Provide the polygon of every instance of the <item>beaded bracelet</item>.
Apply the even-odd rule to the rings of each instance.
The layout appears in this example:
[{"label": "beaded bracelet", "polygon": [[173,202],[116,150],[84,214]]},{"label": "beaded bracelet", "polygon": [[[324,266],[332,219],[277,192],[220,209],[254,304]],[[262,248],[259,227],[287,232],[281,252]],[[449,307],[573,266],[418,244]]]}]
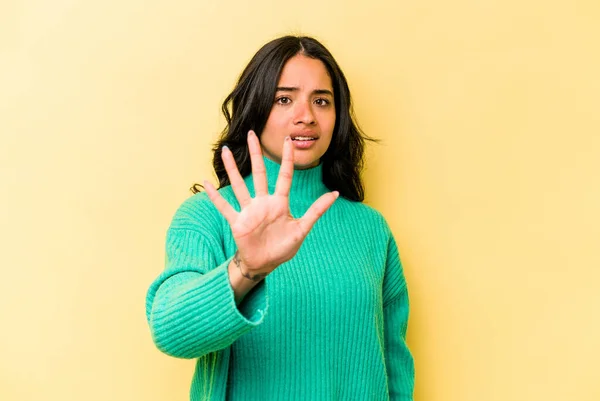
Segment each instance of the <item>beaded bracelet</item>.
[{"label": "beaded bracelet", "polygon": [[259,282],[266,277],[266,274],[257,274],[253,276],[247,273],[244,273],[241,268],[240,262],[241,262],[238,251],[237,250],[235,254],[233,260],[243,277],[255,282]]}]

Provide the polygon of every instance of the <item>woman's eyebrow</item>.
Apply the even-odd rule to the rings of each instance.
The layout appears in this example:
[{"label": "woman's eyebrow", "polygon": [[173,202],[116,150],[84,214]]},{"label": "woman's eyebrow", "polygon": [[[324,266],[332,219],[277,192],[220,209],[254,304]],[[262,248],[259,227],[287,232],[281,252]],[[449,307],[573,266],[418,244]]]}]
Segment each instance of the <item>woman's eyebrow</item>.
[{"label": "woman's eyebrow", "polygon": [[333,91],[331,91],[327,89],[317,89],[313,91],[313,94],[321,94],[330,95],[332,97],[334,96],[332,92]]},{"label": "woman's eyebrow", "polygon": [[298,88],[296,87],[277,87],[276,91],[287,91],[289,92],[298,91]]},{"label": "woman's eyebrow", "polygon": [[[333,97],[333,94],[331,90],[325,89],[316,89],[312,91],[312,94],[321,94],[329,95]],[[297,87],[277,87],[276,90],[277,92],[281,91],[294,92],[299,90],[299,88]]]}]

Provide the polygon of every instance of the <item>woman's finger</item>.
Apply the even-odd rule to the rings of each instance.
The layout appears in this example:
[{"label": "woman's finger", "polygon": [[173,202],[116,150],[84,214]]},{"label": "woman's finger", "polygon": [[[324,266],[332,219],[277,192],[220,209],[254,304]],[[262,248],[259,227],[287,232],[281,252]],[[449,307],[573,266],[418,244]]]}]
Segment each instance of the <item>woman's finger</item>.
[{"label": "woman's finger", "polygon": [[264,163],[260,143],[254,131],[250,130],[247,138],[251,161],[253,178],[255,191],[255,196],[268,195],[268,185]]},{"label": "woman's finger", "polygon": [[316,200],[306,212],[303,217],[298,220],[302,228],[305,235],[310,231],[316,222],[329,208],[335,201],[339,195],[339,191],[334,191],[323,195]]},{"label": "woman's finger", "polygon": [[252,198],[249,193],[246,185],[238,169],[232,153],[227,146],[222,147],[222,154],[221,156],[233,190],[238,201],[242,209],[250,203]]},{"label": "woman's finger", "polygon": [[282,160],[276,185],[275,194],[283,196],[289,196],[289,189],[290,191],[293,176],[294,168],[293,160],[294,156],[293,148],[294,146],[290,137],[288,135],[284,141],[283,149],[282,154]]},{"label": "woman's finger", "polygon": [[225,218],[231,226],[235,223],[238,214],[235,210],[220,194],[212,184],[205,180],[204,185],[206,191],[210,199],[217,209]]}]

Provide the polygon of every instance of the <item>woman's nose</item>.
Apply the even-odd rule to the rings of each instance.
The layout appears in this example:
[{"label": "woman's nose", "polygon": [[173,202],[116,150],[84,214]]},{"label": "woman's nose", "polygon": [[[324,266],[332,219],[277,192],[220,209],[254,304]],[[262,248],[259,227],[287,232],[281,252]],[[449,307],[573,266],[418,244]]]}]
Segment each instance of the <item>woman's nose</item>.
[{"label": "woman's nose", "polygon": [[296,105],[295,110],[294,123],[315,124],[315,119],[311,103],[302,101],[303,102],[297,102]]}]

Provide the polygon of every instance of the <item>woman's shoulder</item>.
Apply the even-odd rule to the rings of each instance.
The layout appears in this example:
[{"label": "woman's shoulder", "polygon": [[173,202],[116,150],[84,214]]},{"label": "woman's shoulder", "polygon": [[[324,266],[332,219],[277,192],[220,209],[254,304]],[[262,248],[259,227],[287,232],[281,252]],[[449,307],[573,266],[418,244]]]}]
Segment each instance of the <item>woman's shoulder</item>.
[{"label": "woman's shoulder", "polygon": [[339,202],[341,207],[349,211],[363,215],[366,217],[377,218],[382,218],[383,216],[375,207],[371,206],[366,203],[357,201],[353,201],[340,196],[336,202]]},{"label": "woman's shoulder", "polygon": [[344,216],[351,219],[355,219],[363,224],[365,223],[381,229],[386,232],[390,231],[387,221],[382,213],[374,207],[362,202],[356,202],[340,197],[337,202],[340,202],[340,207],[343,211]]},{"label": "woman's shoulder", "polygon": [[[223,218],[221,214],[210,199],[207,192],[203,191],[194,194],[183,201],[176,210],[169,228],[172,229],[186,229],[195,230],[209,226],[216,228],[221,226]],[[218,190],[222,197],[231,204],[231,196],[234,194],[229,185],[226,187]]]}]

